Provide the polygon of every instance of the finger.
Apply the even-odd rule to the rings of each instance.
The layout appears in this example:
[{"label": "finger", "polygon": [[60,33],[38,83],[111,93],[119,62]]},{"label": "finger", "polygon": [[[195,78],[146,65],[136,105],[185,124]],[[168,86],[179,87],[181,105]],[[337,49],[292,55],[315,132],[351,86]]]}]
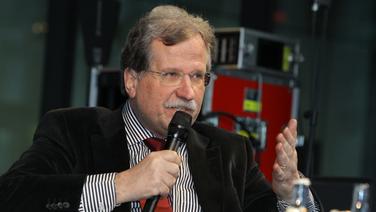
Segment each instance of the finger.
[{"label": "finger", "polygon": [[289,155],[286,153],[282,143],[278,143],[276,146],[276,158],[275,162],[281,169],[285,174],[285,176],[289,176],[291,172],[292,173],[295,173],[297,170],[297,153],[295,149],[292,149],[292,153]]},{"label": "finger", "polygon": [[297,154],[294,148],[290,154],[289,156],[285,151],[282,146],[282,144],[278,144],[276,147],[276,158],[275,162],[279,165],[281,169],[285,172],[295,171],[297,168]]},{"label": "finger", "polygon": [[295,148],[297,138],[296,140],[296,137],[294,137],[291,131],[287,126],[283,131],[282,134],[284,138],[288,145],[289,143],[290,147]]},{"label": "finger", "polygon": [[279,182],[284,180],[284,176],[285,176],[283,169],[277,164],[279,163],[274,163],[273,168],[272,177],[273,175],[273,180],[279,181]]},{"label": "finger", "polygon": [[148,164],[149,166],[148,170],[154,170],[154,174],[158,175],[162,174],[167,173],[175,177],[175,178],[178,177],[180,170],[180,165],[181,161],[180,157],[171,151],[166,151],[168,152],[159,152],[154,154],[154,152],[153,152],[146,157],[152,157],[148,160],[152,161]]},{"label": "finger", "polygon": [[176,177],[172,175],[167,173],[168,174],[166,174],[162,176],[162,180],[163,184],[167,186],[170,189],[172,189],[173,185],[175,184],[177,179]]},{"label": "finger", "polygon": [[152,195],[166,195],[169,193],[176,181],[176,178],[169,174],[165,172],[155,177],[156,178],[152,180],[155,181],[151,184],[154,189],[153,188]]},{"label": "finger", "polygon": [[283,144],[282,143],[278,143],[276,146],[276,163],[281,167],[285,167],[287,168],[288,166],[289,158],[286,153],[283,147]]},{"label": "finger", "polygon": [[160,151],[158,152],[164,155],[162,157],[166,160],[170,162],[172,162],[178,165],[180,165],[182,163],[182,159],[181,158],[177,153],[177,152],[170,150],[162,150],[164,151]]},{"label": "finger", "polygon": [[282,133],[280,133],[277,135],[277,139],[278,143],[281,143],[284,150],[289,157],[291,156],[294,150],[293,148]]},{"label": "finger", "polygon": [[169,162],[166,164],[164,164],[164,170],[169,174],[175,178],[177,178],[179,175],[180,170],[179,165],[178,165],[174,163]]},{"label": "finger", "polygon": [[295,119],[290,119],[288,124],[288,128],[292,131],[291,132],[295,133],[292,135],[296,136],[297,128],[297,120]]},{"label": "finger", "polygon": [[292,147],[295,147],[296,143],[296,130],[292,129],[291,129],[288,127],[287,127],[283,129],[282,133],[284,137]]}]

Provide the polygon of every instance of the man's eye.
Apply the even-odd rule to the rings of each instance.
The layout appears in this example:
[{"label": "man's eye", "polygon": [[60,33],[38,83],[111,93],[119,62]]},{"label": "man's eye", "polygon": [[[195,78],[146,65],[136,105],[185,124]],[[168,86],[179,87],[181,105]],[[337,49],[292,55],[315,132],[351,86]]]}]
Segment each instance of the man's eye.
[{"label": "man's eye", "polygon": [[197,79],[204,79],[204,74],[199,72],[198,73],[194,73],[192,76],[192,78]]},{"label": "man's eye", "polygon": [[164,77],[172,78],[176,78],[180,76],[179,75],[177,72],[163,72],[161,75]]}]

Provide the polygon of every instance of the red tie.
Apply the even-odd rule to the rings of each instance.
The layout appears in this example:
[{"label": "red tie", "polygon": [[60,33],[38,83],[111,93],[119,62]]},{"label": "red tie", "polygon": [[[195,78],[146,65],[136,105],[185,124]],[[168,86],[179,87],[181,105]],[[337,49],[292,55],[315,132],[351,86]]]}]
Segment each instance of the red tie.
[{"label": "red tie", "polygon": [[[162,139],[153,137],[145,140],[144,141],[145,145],[152,151],[156,151],[163,150],[166,144],[166,142]],[[154,211],[155,212],[172,212],[172,209],[169,203],[167,198],[163,198],[161,197]],[[143,208],[145,204],[146,200],[140,200],[141,207]]]},{"label": "red tie", "polygon": [[164,149],[164,148],[166,144],[166,142],[162,139],[154,137],[150,138],[149,138],[145,140],[144,141],[144,142],[148,148],[152,151],[159,151],[163,149]]}]

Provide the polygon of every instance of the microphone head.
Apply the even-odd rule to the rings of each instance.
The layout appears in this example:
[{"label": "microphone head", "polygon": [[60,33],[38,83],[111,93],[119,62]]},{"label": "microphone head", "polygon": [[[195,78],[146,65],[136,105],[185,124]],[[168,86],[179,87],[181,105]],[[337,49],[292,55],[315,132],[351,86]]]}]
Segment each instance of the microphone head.
[{"label": "microphone head", "polygon": [[189,114],[182,111],[176,111],[169,125],[169,128],[172,125],[182,125],[182,127],[187,128],[189,128],[191,125],[192,118]]},{"label": "microphone head", "polygon": [[178,133],[179,135],[180,141],[185,141],[186,138],[188,134],[188,130],[191,125],[192,118],[191,115],[188,114],[182,111],[177,111],[174,115],[168,127],[168,134],[167,136],[168,138],[173,136],[174,134]]}]

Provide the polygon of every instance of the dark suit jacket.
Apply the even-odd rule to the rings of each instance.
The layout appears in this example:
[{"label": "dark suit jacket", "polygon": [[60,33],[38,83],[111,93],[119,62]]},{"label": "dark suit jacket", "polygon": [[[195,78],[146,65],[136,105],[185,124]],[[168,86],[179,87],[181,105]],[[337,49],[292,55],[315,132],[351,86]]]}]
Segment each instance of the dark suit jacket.
[{"label": "dark suit jacket", "polygon": [[[112,111],[102,108],[77,108],[75,109],[62,109],[49,112],[41,121],[36,131],[32,145],[0,180],[0,207],[2,211],[77,211],[84,182],[88,174],[119,172],[129,168],[129,155],[126,143],[126,138],[122,116],[120,110]],[[245,138],[205,124],[196,123],[191,129],[187,141],[189,164],[199,201],[204,211],[216,212],[223,211],[276,211],[276,198],[269,185],[255,163],[249,142]],[[114,211],[130,211],[130,203],[124,203]]]}]

